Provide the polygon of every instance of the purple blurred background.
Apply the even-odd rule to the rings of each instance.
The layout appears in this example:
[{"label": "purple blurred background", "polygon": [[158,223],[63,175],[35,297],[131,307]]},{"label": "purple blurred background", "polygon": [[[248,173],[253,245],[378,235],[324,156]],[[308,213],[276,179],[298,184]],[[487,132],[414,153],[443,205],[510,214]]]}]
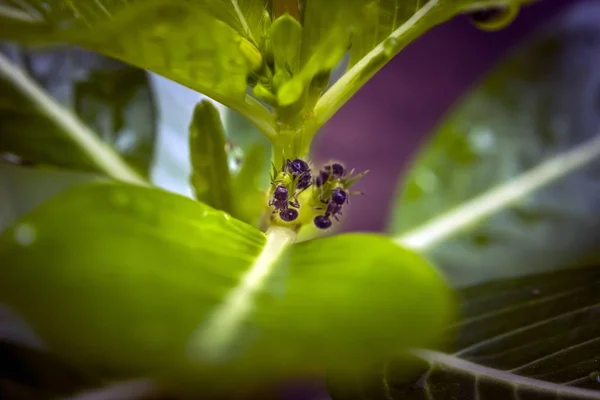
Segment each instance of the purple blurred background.
[{"label": "purple blurred background", "polygon": [[543,0],[524,7],[515,21],[507,28],[494,32],[487,32],[476,29],[465,16],[461,16],[430,31],[407,47],[385,67],[350,100],[326,126],[318,137],[315,146],[315,157],[320,163],[335,158],[360,171],[368,168],[371,172],[356,186],[366,194],[352,198],[352,218],[348,218],[343,227],[344,231],[380,231],[386,228],[399,179],[418,148],[457,100],[516,45],[564,8],[581,0]]}]

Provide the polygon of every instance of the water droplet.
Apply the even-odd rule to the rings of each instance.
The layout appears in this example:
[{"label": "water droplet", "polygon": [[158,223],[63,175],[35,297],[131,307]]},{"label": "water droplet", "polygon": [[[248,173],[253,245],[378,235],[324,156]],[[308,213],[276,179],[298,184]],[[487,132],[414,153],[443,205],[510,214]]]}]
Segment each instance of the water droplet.
[{"label": "water droplet", "polygon": [[14,231],[14,236],[16,241],[22,246],[28,246],[33,244],[36,239],[36,232],[35,228],[31,225],[26,223],[24,223],[17,226]]},{"label": "water droplet", "polygon": [[384,52],[388,57],[390,57],[394,55],[397,49],[398,45],[398,41],[394,38],[388,38],[383,42]]},{"label": "water droplet", "polygon": [[226,221],[230,221],[231,219],[230,215],[226,213],[223,214],[223,215]]},{"label": "water droplet", "polygon": [[127,195],[124,193],[120,191],[114,191],[112,194],[111,199],[110,199],[113,205],[120,208],[126,207],[129,203],[129,199]]},{"label": "water droplet", "polygon": [[137,214],[142,218],[151,222],[154,222],[156,214],[153,211],[151,204],[145,201],[142,200],[135,203],[135,208],[134,208]]},{"label": "water droplet", "polygon": [[593,381],[600,383],[600,372],[598,371],[594,371],[589,374],[589,378]]},{"label": "water droplet", "polygon": [[494,150],[495,142],[496,142],[493,131],[485,127],[477,128],[472,130],[469,135],[470,143],[473,149],[477,153],[488,153]]},{"label": "water droplet", "polygon": [[418,171],[418,172],[415,178],[415,182],[423,192],[430,192],[436,189],[438,183],[438,179],[436,175],[432,171],[428,169],[422,169]]}]

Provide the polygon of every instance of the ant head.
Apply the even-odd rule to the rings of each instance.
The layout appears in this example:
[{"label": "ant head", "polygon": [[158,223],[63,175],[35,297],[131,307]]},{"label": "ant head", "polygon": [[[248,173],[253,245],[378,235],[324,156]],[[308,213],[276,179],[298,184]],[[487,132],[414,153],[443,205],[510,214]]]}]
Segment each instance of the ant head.
[{"label": "ant head", "polygon": [[339,163],[333,163],[325,166],[325,171],[326,171],[330,172],[334,179],[340,179],[345,175],[346,171],[343,165]]},{"label": "ant head", "polygon": [[310,168],[307,162],[301,159],[297,158],[291,161],[286,159],[286,166],[289,172],[295,175],[310,172]]}]

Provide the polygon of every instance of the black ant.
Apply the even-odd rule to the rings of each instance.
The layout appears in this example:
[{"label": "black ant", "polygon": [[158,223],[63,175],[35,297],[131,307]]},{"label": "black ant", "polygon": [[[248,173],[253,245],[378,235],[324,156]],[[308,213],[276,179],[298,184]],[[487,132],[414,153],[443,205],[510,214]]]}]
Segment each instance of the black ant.
[{"label": "black ant", "polygon": [[359,179],[367,173],[368,171],[353,176],[354,170],[347,172],[343,165],[337,163],[333,163],[324,166],[314,180],[315,186],[320,188],[321,192],[319,198],[322,203],[326,205],[325,214],[316,216],[313,221],[316,227],[322,229],[328,229],[332,224],[331,217],[338,221],[338,215],[342,215],[342,206],[348,203],[349,195],[362,194],[361,192],[348,192],[347,189]]},{"label": "black ant", "polygon": [[274,207],[273,213],[279,211],[279,215],[282,220],[288,222],[295,221],[298,217],[298,211],[293,208],[299,208],[300,206],[297,200],[290,200],[289,197],[288,188],[284,185],[278,185],[275,189],[273,194],[273,198],[270,200],[269,205]]},{"label": "black ant", "polygon": [[295,185],[296,189],[302,191],[308,188],[312,183],[312,178],[310,172],[310,168],[307,162],[303,160],[297,158],[293,160],[287,159],[285,167],[290,174],[294,177],[295,181]]}]

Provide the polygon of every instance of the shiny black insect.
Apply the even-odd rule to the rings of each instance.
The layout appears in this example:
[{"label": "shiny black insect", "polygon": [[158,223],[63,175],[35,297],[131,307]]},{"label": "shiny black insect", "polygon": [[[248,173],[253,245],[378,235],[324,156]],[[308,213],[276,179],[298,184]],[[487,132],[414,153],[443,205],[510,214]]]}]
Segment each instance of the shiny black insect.
[{"label": "shiny black insect", "polygon": [[341,206],[341,205],[348,202],[348,197],[347,192],[340,188],[334,188],[332,192],[331,197],[331,201]]},{"label": "shiny black insect", "polygon": [[289,158],[286,162],[287,171],[293,175],[299,175],[301,174],[310,173],[310,168],[308,164],[308,163],[303,160],[299,159],[289,160]]},{"label": "shiny black insect", "polygon": [[324,166],[326,167],[323,168],[332,175],[334,179],[339,179],[343,178],[346,172],[344,166],[338,163],[332,163],[334,164]]},{"label": "shiny black insect", "polygon": [[317,187],[321,187],[323,185],[328,181],[330,177],[330,173],[329,172],[325,170],[321,170],[320,172],[319,170],[319,174],[316,178],[315,176],[315,184]]},{"label": "shiny black insect", "polygon": [[312,178],[310,174],[311,173],[305,173],[301,175],[300,176],[296,184],[296,188],[299,190],[304,190],[308,188],[311,184],[312,182]]},{"label": "shiny black insect", "polygon": [[281,219],[287,222],[290,222],[294,220],[298,217],[298,211],[289,207],[299,208],[299,204],[297,200],[290,200],[289,195],[289,191],[285,185],[278,185],[275,189],[272,198],[269,203],[269,206],[273,206],[275,208],[273,213],[279,211],[279,215]]},{"label": "shiny black insect", "polygon": [[293,176],[295,180],[297,190],[302,191],[308,188],[312,183],[312,179],[310,171],[310,167],[306,161],[297,158],[293,160],[286,160],[286,168],[287,172]]},{"label": "shiny black insect", "polygon": [[298,211],[292,208],[287,208],[289,209],[281,210],[279,213],[280,218],[284,221],[288,222],[292,222],[298,218]]},{"label": "shiny black insect", "polygon": [[315,217],[313,221],[316,227],[320,229],[327,229],[331,227],[332,223],[332,222],[327,215],[319,215]]}]

